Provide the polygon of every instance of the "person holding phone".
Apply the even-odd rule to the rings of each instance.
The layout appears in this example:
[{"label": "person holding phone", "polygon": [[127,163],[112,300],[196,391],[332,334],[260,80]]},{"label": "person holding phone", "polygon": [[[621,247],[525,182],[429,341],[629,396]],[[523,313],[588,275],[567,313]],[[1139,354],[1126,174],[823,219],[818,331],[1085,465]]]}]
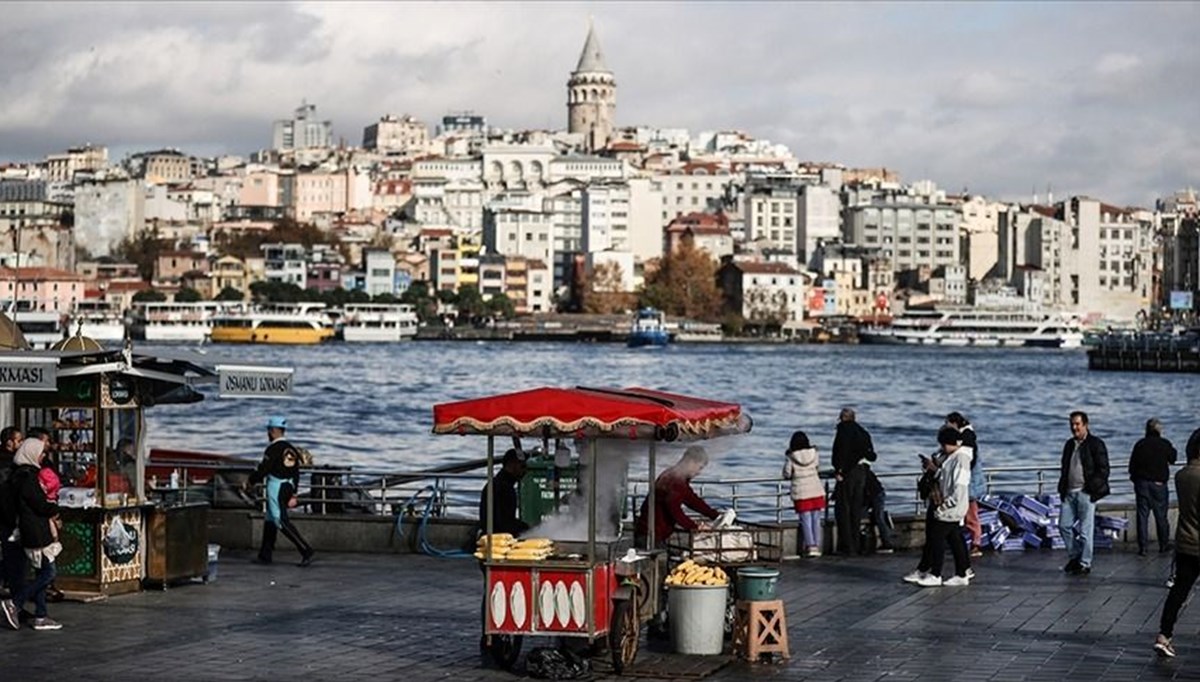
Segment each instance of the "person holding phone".
[{"label": "person holding phone", "polygon": [[[922,557],[917,569],[904,577],[905,581],[924,587],[953,586],[967,586],[973,576],[968,552],[961,531],[968,505],[970,478],[970,462],[973,456],[971,448],[963,445],[959,431],[951,426],[942,426],[937,435],[939,450],[934,457],[920,456],[924,473],[919,486],[927,497],[926,534]],[[943,581],[941,573],[947,545],[954,558],[956,575]]]}]

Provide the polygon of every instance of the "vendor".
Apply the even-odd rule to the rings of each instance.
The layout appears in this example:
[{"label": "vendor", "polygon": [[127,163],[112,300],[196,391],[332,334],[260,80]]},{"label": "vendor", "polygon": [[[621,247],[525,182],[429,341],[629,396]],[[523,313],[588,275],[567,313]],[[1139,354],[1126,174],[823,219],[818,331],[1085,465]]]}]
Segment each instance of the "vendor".
[{"label": "vendor", "polygon": [[492,517],[494,533],[508,533],[516,537],[529,530],[529,525],[518,518],[518,502],[517,485],[524,476],[527,469],[525,452],[513,447],[505,453],[502,460],[502,468],[482,490],[479,505],[479,516],[481,532],[487,533],[487,498],[489,486],[493,491]]},{"label": "vendor", "polygon": [[[137,459],[134,449],[133,441],[127,438],[123,438],[118,441],[115,451],[110,451],[107,461],[107,493],[132,493],[134,488],[132,481],[136,480]],[[94,487],[97,482],[97,466],[93,463],[87,467],[76,485],[84,487]]]},{"label": "vendor", "polygon": [[[679,529],[691,531],[708,529],[709,525],[705,523],[697,523],[684,510],[685,506],[710,519],[716,519],[718,512],[706,503],[692,488],[691,482],[705,467],[709,460],[706,450],[702,446],[695,445],[688,447],[678,462],[658,476],[654,484],[655,510],[654,540],[656,549],[666,547],[667,539],[674,530]],[[645,548],[647,539],[649,495],[647,496],[638,515],[635,525],[635,541],[637,546]]]}]

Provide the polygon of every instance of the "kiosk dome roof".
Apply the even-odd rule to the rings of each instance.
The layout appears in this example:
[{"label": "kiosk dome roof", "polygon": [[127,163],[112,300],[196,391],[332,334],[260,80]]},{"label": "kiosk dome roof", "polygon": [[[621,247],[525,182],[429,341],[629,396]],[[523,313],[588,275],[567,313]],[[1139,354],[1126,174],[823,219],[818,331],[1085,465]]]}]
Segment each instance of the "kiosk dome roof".
[{"label": "kiosk dome roof", "polygon": [[18,325],[6,314],[0,312],[0,350],[29,350],[31,347]]}]

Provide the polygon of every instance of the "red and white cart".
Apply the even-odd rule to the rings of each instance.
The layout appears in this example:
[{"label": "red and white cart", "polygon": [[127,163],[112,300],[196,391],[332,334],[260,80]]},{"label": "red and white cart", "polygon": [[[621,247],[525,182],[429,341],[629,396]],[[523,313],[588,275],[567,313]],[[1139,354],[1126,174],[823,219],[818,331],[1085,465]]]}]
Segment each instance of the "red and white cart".
[{"label": "red and white cart", "polygon": [[[489,652],[499,665],[509,669],[516,662],[524,636],[564,636],[607,640],[616,672],[621,672],[638,654],[641,626],[659,613],[659,589],[666,570],[666,552],[654,550],[653,517],[649,519],[650,536],[634,561],[622,560],[633,543],[627,539],[610,542],[597,542],[597,466],[589,466],[581,483],[588,497],[587,542],[555,543],[556,555],[539,562],[492,560],[484,561],[485,585],[483,632]],[[534,437],[547,440],[570,437],[585,442],[595,463],[598,439],[621,439],[646,442],[650,481],[655,479],[656,443],[700,439],[749,431],[752,422],[738,405],[647,389],[563,388],[546,387],[434,406],[434,434],[487,435],[488,480],[494,474],[495,436]],[[493,533],[491,489],[489,485],[484,530],[489,539]],[[651,484],[649,511],[654,514],[654,488]],[[484,556],[493,556],[489,545]]]}]

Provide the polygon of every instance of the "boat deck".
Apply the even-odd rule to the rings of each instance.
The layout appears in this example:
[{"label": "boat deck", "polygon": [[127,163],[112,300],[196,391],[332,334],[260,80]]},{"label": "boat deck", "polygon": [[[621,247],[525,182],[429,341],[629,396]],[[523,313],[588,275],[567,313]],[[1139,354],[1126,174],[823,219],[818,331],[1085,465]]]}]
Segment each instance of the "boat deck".
[{"label": "boat deck", "polygon": [[[0,666],[4,679],[104,680],[169,678],[173,680],[396,679],[511,680],[522,676],[483,667],[477,650],[481,576],[475,561],[404,555],[320,554],[311,569],[296,568],[290,547],[268,568],[251,564],[248,552],[222,553],[217,580],[95,602],[51,604],[51,615],[66,625],[58,632],[0,631]],[[1170,566],[1169,554],[1141,558],[1127,552],[1098,551],[1092,575],[1082,578],[1067,577],[1058,570],[1065,558],[1061,550],[990,555],[976,562],[977,580],[968,588],[923,589],[902,583],[899,577],[916,565],[916,552],[848,559],[831,557],[784,564],[778,590],[786,603],[792,660],[778,664],[757,664],[716,659],[709,680],[741,680],[765,676],[777,680],[1131,680],[1200,678],[1200,611],[1185,609],[1176,630],[1177,659],[1159,660],[1151,650]],[[644,640],[638,677],[668,679],[689,673],[669,656],[647,652]],[[525,651],[552,642],[544,638],[526,638]],[[598,671],[592,679],[611,679]]]}]

